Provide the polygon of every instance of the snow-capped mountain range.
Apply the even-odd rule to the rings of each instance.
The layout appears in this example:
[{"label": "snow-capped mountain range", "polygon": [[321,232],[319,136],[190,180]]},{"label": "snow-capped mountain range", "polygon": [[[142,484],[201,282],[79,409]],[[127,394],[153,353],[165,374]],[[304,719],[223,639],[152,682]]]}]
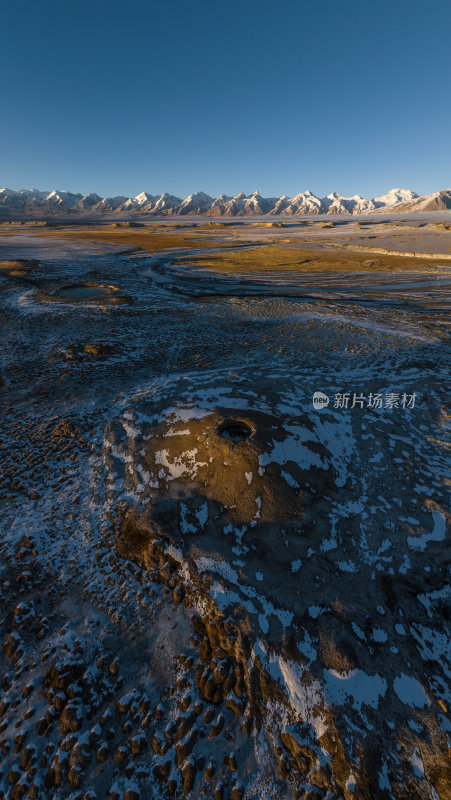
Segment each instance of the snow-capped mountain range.
[{"label": "snow-capped mountain range", "polygon": [[85,196],[67,191],[11,190],[4,188],[0,190],[0,214],[3,219],[34,216],[62,215],[67,216],[107,214],[117,214],[139,216],[198,215],[212,217],[255,216],[263,215],[280,216],[329,214],[334,215],[365,214],[385,209],[404,211],[416,211],[441,210],[451,208],[451,190],[445,190],[421,197],[411,190],[395,188],[383,195],[368,200],[361,196],[345,197],[334,192],[321,199],[308,190],[292,197],[287,196],[264,198],[256,191],[250,195],[240,193],[232,197],[222,194],[216,198],[211,197],[203,192],[196,192],[183,199],[169,194],[153,195],[143,192],[132,198],[120,195],[113,197],[103,198],[93,192]]}]

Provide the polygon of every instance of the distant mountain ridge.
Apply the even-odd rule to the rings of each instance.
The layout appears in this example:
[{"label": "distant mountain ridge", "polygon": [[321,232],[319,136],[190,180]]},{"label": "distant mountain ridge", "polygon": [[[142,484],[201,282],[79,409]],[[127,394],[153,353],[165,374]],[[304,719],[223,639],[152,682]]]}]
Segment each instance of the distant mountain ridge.
[{"label": "distant mountain ridge", "polygon": [[403,201],[397,206],[397,210],[407,213],[420,212],[427,212],[447,210],[451,210],[451,189],[448,189],[429,194],[410,200]]},{"label": "distant mountain ridge", "polygon": [[314,215],[324,214],[335,215],[365,214],[386,209],[409,212],[451,209],[451,190],[444,190],[421,197],[411,190],[396,188],[381,196],[367,199],[359,195],[346,197],[334,192],[321,199],[308,190],[292,197],[287,196],[263,198],[257,190],[248,196],[241,192],[233,197],[222,194],[214,198],[202,192],[195,192],[184,199],[165,193],[155,196],[144,191],[132,198],[122,195],[104,198],[94,193],[86,195],[54,190],[49,192],[32,189],[14,191],[3,187],[0,191],[0,214],[3,219],[25,216],[107,214],[113,213],[142,216],[199,215],[211,217],[257,216],[264,215],[277,216]]}]

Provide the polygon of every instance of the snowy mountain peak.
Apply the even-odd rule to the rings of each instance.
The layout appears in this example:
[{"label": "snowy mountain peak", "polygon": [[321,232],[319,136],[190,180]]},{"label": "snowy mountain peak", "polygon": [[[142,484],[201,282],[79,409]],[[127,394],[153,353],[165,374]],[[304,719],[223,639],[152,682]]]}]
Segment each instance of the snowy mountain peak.
[{"label": "snowy mountain peak", "polygon": [[212,202],[213,198],[201,191],[199,191],[192,194],[187,197],[185,202],[189,200],[197,200],[205,202]]},{"label": "snowy mountain peak", "polygon": [[158,198],[147,193],[147,192],[144,191],[139,194],[135,196],[134,200],[140,205],[150,203],[154,203]]},{"label": "snowy mountain peak", "polygon": [[374,198],[374,202],[383,206],[391,206],[403,202],[408,202],[419,197],[415,192],[401,188],[394,188],[384,195],[380,196]]},{"label": "snowy mountain peak", "polygon": [[397,187],[382,195],[368,200],[359,194],[346,197],[334,191],[322,198],[307,190],[290,197],[285,194],[280,197],[263,197],[257,189],[249,195],[241,192],[232,197],[224,194],[214,198],[202,191],[195,192],[183,199],[165,192],[160,195],[152,195],[144,190],[132,198],[121,195],[113,197],[101,197],[95,193],[85,195],[72,193],[66,190],[41,191],[36,189],[11,190],[5,187],[0,190],[0,211],[2,219],[12,219],[24,216],[37,218],[48,215],[109,214],[157,216],[166,215],[202,215],[216,217],[250,216],[269,215],[273,216],[334,215],[366,214],[387,209],[403,212],[434,210],[445,210],[451,207],[451,190],[443,190],[421,197],[411,190]]}]

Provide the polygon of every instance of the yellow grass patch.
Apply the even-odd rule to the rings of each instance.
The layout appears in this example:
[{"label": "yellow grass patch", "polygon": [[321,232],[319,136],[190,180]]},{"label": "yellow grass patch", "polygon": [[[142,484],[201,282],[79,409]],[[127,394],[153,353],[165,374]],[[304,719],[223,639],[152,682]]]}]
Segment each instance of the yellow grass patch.
[{"label": "yellow grass patch", "polygon": [[[198,266],[205,270],[226,273],[246,273],[270,271],[333,272],[414,271],[424,271],[431,268],[424,258],[420,258],[367,253],[337,252],[332,250],[314,249],[269,245],[229,252],[200,255],[195,259],[181,258],[176,261],[177,265]],[[450,262],[444,260],[442,265],[450,267]],[[438,260],[434,258],[434,265],[439,264]]]},{"label": "yellow grass patch", "polygon": [[[200,248],[211,247],[213,243],[210,238],[196,238],[196,230],[185,229],[181,232],[174,233],[169,225],[166,232],[160,225],[158,228],[146,227],[117,228],[109,225],[88,227],[85,225],[78,227],[63,228],[48,230],[39,230],[39,238],[60,239],[116,244],[124,245],[124,249],[137,248],[147,251],[157,252],[166,250],[193,247]],[[13,231],[9,230],[5,232],[9,237]]]}]

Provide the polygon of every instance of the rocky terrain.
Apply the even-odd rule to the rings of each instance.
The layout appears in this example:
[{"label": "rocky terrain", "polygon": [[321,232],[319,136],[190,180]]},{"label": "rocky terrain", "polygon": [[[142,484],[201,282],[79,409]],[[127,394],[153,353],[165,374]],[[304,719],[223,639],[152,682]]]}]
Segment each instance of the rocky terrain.
[{"label": "rocky terrain", "polygon": [[[193,232],[138,228],[43,232],[0,230],[1,415],[0,628],[1,643],[0,794],[7,800],[158,800],[165,798],[232,800],[447,800],[449,793],[449,561],[446,548],[450,519],[449,307],[451,278],[447,227],[351,226],[346,234],[331,227],[257,228],[250,224],[235,229],[194,226]],[[377,251],[409,251],[408,257],[358,253],[367,244]],[[421,243],[444,257],[415,258]],[[316,391],[330,399],[322,409],[312,406]]]}]

